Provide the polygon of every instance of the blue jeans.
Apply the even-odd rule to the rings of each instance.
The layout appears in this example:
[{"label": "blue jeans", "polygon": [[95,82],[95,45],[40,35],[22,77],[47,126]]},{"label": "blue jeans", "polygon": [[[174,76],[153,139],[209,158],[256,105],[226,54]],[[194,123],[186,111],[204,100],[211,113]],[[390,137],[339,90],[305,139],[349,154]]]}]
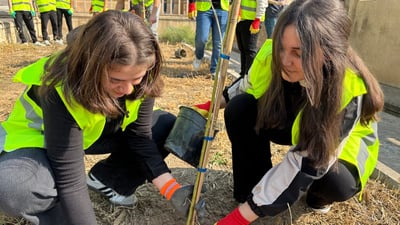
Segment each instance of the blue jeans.
[{"label": "blue jeans", "polygon": [[204,52],[206,44],[207,43],[210,30],[211,28],[212,36],[212,51],[210,71],[211,73],[215,73],[217,65],[223,38],[226,28],[228,16],[228,11],[220,9],[215,9],[217,20],[215,17],[212,9],[206,11],[198,11],[196,19],[195,49],[195,57],[198,59],[202,59],[204,56]]},{"label": "blue jeans", "polygon": [[267,36],[267,38],[271,39],[272,38],[272,34],[276,23],[278,18],[279,17],[270,17],[266,16],[265,19],[264,23],[265,25]]}]

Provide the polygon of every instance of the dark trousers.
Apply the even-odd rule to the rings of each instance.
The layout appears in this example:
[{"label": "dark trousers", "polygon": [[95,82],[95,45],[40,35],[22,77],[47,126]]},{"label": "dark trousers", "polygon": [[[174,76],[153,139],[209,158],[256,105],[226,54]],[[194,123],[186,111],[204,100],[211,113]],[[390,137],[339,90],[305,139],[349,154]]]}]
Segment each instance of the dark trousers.
[{"label": "dark trousers", "polygon": [[313,182],[307,192],[306,202],[310,207],[315,208],[321,208],[334,202],[340,202],[348,200],[356,194],[361,190],[361,185],[356,166],[341,160],[339,160],[338,164],[333,166],[325,176],[320,179]]},{"label": "dark trousers", "polygon": [[90,172],[99,180],[104,184],[122,195],[128,196],[135,192],[138,187],[146,182],[146,180],[154,174],[158,167],[154,165],[159,165],[159,160],[162,160],[170,153],[164,149],[164,144],[175,121],[176,117],[173,115],[164,111],[156,110],[153,114],[152,136],[158,148],[158,152],[151,152],[152,156],[148,155],[150,157],[157,155],[160,159],[155,161],[144,164],[144,160],[142,158],[138,158],[135,153],[131,151],[127,151],[127,147],[123,144],[126,142],[122,140],[120,136],[114,135],[110,137],[99,140],[84,152],[87,154],[98,154],[111,153],[109,157],[100,161],[91,168]]},{"label": "dark trousers", "polygon": [[[234,198],[239,202],[245,202],[254,187],[272,166],[271,158],[270,141],[282,145],[291,145],[291,132],[292,122],[288,122],[286,127],[281,129],[263,129],[257,134],[254,129],[257,115],[257,101],[252,95],[246,94],[241,94],[231,99],[226,106],[224,114],[227,132],[232,146],[232,161],[234,184]],[[319,180],[315,180],[310,186],[307,193],[307,202],[311,207],[316,208],[338,201],[344,201],[350,198],[360,191],[360,182],[356,167],[348,163],[339,160],[337,166],[333,166],[327,174]]]},{"label": "dark trousers", "polygon": [[240,74],[242,77],[246,74],[247,74],[250,67],[258,50],[257,44],[259,33],[255,34],[251,34],[249,29],[253,21],[251,20],[243,20],[238,23],[236,27],[236,37],[238,48],[240,52],[240,57],[241,69]]},{"label": "dark trousers", "polygon": [[40,13],[41,25],[43,40],[49,40],[47,29],[48,22],[50,19],[52,30],[53,36],[53,40],[58,40],[58,33],[57,20],[57,16],[56,11],[48,11],[50,12],[46,12]]},{"label": "dark trousers", "polygon": [[16,17],[14,20],[16,26],[17,32],[22,43],[26,43],[27,41],[23,31],[23,22],[24,22],[28,30],[31,37],[33,43],[37,42],[37,38],[32,15],[30,11],[16,11]]},{"label": "dark trousers", "polygon": [[58,36],[61,40],[63,37],[63,31],[62,27],[63,23],[63,17],[65,17],[65,19],[68,29],[68,31],[71,31],[73,29],[72,20],[72,15],[69,15],[68,13],[68,9],[63,9],[57,8],[57,18],[58,32]]},{"label": "dark trousers", "polygon": [[279,130],[275,129],[265,130],[261,130],[258,135],[254,129],[257,113],[257,101],[252,95],[246,94],[242,94],[231,99],[225,108],[224,115],[227,132],[232,146],[232,160],[234,188],[234,198],[240,202],[244,202],[254,186],[258,183],[263,176],[272,166],[270,146],[270,141],[276,143],[289,145],[291,141],[291,137],[290,128]]}]

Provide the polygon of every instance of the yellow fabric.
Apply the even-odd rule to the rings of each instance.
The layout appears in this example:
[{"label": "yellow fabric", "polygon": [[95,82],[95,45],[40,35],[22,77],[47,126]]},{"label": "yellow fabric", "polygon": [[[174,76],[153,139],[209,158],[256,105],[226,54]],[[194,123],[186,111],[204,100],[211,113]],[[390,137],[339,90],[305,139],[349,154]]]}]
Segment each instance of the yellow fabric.
[{"label": "yellow fabric", "polygon": [[[212,5],[210,0],[196,0],[196,7],[198,11],[206,11],[210,9],[211,9]],[[221,8],[226,11],[230,10],[229,9],[229,0],[221,0]]]},{"label": "yellow fabric", "polygon": [[73,9],[71,8],[71,4],[70,0],[56,0],[56,8],[63,9]]},{"label": "yellow fabric", "polygon": [[56,11],[56,1],[54,0],[36,0],[36,2],[39,12],[42,13],[52,11]]},{"label": "yellow fabric", "polygon": [[[41,108],[29,97],[28,93],[33,85],[41,85],[41,79],[45,63],[50,59],[47,57],[41,59],[34,63],[18,71],[13,80],[27,85],[27,87],[24,92],[16,102],[7,120],[0,124],[0,143],[5,151],[11,151],[26,147],[33,147],[44,148],[44,140],[43,113]],[[83,131],[83,148],[86,149],[92,145],[100,136],[104,128],[106,118],[104,115],[91,113],[81,105],[74,101],[70,104],[68,104],[60,85],[56,89],[59,95],[69,112]],[[130,100],[125,101],[127,111],[129,111],[129,117],[125,116],[121,126],[124,131],[128,125],[137,119],[139,109],[144,98],[132,101]]]},{"label": "yellow fabric", "polygon": [[262,46],[254,59],[251,67],[249,71],[249,79],[251,86],[246,92],[252,95],[257,99],[263,95],[267,89],[270,83],[272,75],[271,67],[272,59],[272,39],[267,39]]},{"label": "yellow fabric", "polygon": [[132,4],[135,5],[139,4],[140,3],[144,3],[144,6],[147,7],[151,6],[154,2],[154,0],[132,0]]},{"label": "yellow fabric", "polygon": [[32,10],[31,5],[29,0],[13,0],[11,1],[12,5],[12,11],[30,11]]},{"label": "yellow fabric", "polygon": [[[257,1],[253,0],[243,0],[241,1],[240,12],[240,19],[243,20],[254,20],[256,17],[256,15]],[[260,19],[260,21],[264,21],[265,17],[265,13]]]},{"label": "yellow fabric", "polygon": [[[339,158],[348,162],[357,167],[361,181],[362,189],[363,190],[369,177],[372,173],[375,167],[378,158],[379,146],[379,141],[375,127],[377,122],[372,122],[366,126],[362,126],[359,121],[358,122],[351,132],[349,136],[345,141],[342,151]],[[252,66],[249,71],[249,80],[251,87],[246,90],[247,93],[251,94],[257,99],[261,97],[266,91],[270,84],[272,76],[271,66],[272,60],[272,40],[268,39],[260,49],[253,62]],[[346,69],[343,84],[343,93],[341,107],[342,111],[356,96],[361,96],[367,93],[366,87],[362,78],[350,69]],[[295,145],[298,143],[302,113],[300,111],[295,120],[292,129],[292,144]],[[360,193],[360,200],[362,196]]]}]

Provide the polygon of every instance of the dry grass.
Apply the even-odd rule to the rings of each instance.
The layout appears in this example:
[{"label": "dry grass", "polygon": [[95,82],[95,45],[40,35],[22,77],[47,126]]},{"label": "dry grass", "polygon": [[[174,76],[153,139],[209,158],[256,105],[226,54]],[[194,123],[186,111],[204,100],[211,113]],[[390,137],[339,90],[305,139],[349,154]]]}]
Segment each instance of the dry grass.
[{"label": "dry grass", "polygon": [[[258,220],[255,224],[293,224],[297,225],[310,224],[388,224],[400,224],[400,204],[398,200],[400,196],[399,190],[391,190],[378,181],[370,180],[367,185],[363,203],[354,198],[342,203],[335,203],[331,211],[325,215],[314,214],[305,204],[303,199],[292,206],[285,212],[275,217]],[[165,79],[165,91],[163,96],[155,103],[160,107],[177,115],[180,105],[190,105],[203,102],[210,99],[213,86],[213,81],[204,77],[208,74],[207,65],[202,65],[200,72],[191,72],[191,65],[193,53],[189,48],[182,46],[162,44],[165,62],[162,73]],[[139,201],[135,208],[119,207],[111,205],[101,196],[91,191],[90,193],[99,224],[110,225],[128,224],[153,225],[165,224],[166,225],[185,224],[187,219],[176,216],[173,209],[151,184],[145,184],[138,189],[137,194]],[[208,191],[203,195],[207,203],[207,214],[198,224],[206,225],[213,224],[238,205],[232,198],[232,183],[230,145],[223,124],[223,110],[219,110],[217,127],[220,131],[212,145],[211,150],[209,168],[204,181]],[[0,62],[0,120],[4,120],[10,111],[14,101],[23,89],[21,85],[12,83],[11,78],[18,69],[32,62],[61,48],[62,47],[37,47],[0,44],[1,57]],[[195,169],[173,156],[169,156],[166,161],[179,182],[185,184],[193,183],[196,176]],[[287,150],[286,146],[272,145],[274,163],[278,163]],[[0,215],[0,224],[29,224],[25,221]],[[186,58],[176,59],[173,54],[178,47],[184,47],[188,54]],[[86,156],[87,169],[104,156]]]}]

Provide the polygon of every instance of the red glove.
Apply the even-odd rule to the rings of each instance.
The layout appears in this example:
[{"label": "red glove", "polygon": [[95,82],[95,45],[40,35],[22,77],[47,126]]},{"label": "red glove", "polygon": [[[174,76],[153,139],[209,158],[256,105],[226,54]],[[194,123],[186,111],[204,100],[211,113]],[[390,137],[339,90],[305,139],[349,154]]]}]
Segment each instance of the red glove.
[{"label": "red glove", "polygon": [[191,2],[189,3],[188,12],[188,18],[192,20],[194,20],[197,15],[197,12],[195,2]]},{"label": "red glove", "polygon": [[245,219],[241,214],[238,207],[235,209],[229,214],[225,217],[218,221],[215,225],[248,225],[251,223]]},{"label": "red glove", "polygon": [[193,105],[193,109],[194,109],[205,117],[207,117],[211,104],[211,101],[208,101],[202,104],[199,104]]},{"label": "red glove", "polygon": [[253,34],[257,34],[259,32],[260,28],[260,20],[261,19],[258,18],[254,19],[250,27],[250,33]]}]

